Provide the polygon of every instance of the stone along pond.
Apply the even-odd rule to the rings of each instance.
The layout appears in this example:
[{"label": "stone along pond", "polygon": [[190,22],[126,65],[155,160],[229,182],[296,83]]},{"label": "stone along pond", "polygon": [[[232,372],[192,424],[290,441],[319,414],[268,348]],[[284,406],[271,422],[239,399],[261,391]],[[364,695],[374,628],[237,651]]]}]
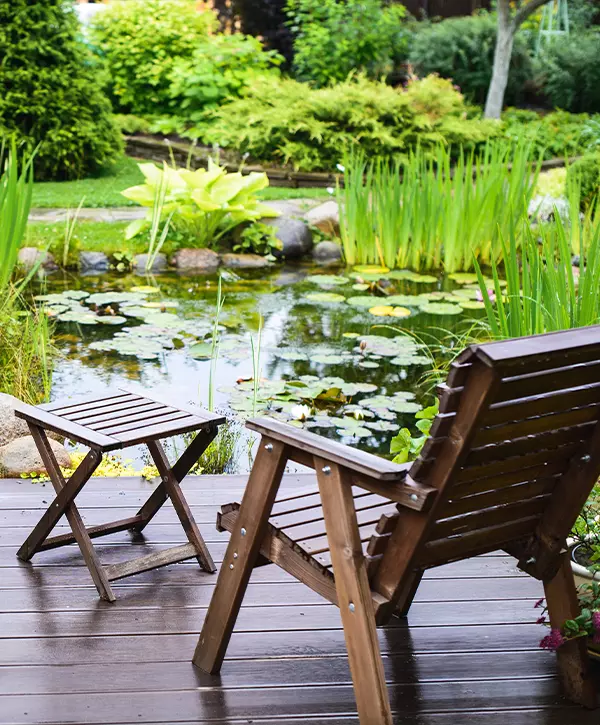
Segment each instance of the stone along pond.
[{"label": "stone along pond", "polygon": [[[88,394],[115,387],[142,390],[170,401],[191,402],[225,412],[232,421],[266,414],[375,453],[387,454],[391,437],[402,427],[414,425],[414,414],[432,401],[432,388],[424,378],[433,365],[428,347],[449,344],[451,334],[484,315],[474,274],[441,277],[369,267],[359,267],[335,273],[306,265],[287,265],[257,271],[224,272],[208,276],[179,276],[173,273],[149,277],[130,275],[72,276],[49,275],[36,297],[56,323],[54,341],[58,352],[52,377],[51,399]],[[230,472],[248,469],[241,436],[236,454],[225,469]],[[124,454],[136,463],[142,462],[141,451]]]}]

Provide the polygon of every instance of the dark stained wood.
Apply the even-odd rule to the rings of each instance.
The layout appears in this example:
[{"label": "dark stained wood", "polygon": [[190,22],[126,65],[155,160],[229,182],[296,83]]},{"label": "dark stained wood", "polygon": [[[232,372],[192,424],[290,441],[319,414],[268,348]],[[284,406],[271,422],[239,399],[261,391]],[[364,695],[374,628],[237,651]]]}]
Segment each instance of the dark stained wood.
[{"label": "dark stained wood", "polygon": [[115,391],[111,393],[102,395],[97,393],[86,396],[79,396],[71,400],[68,399],[39,405],[37,408],[50,411],[54,413],[67,412],[73,412],[80,409],[85,410],[113,403],[120,399],[121,401],[139,399],[139,397],[123,391]]},{"label": "dark stained wood", "polygon": [[146,556],[120,563],[106,566],[104,568],[109,580],[113,581],[136,574],[150,570],[155,569],[192,558],[197,558],[198,553],[194,544],[189,543],[180,546],[167,549],[159,553],[153,553]]}]

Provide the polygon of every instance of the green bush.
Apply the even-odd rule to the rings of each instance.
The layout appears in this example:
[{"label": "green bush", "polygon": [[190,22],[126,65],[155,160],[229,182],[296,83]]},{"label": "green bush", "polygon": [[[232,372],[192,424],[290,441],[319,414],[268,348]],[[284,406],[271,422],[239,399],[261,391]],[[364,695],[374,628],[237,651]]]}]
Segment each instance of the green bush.
[{"label": "green bush", "polygon": [[[409,54],[409,61],[420,76],[436,72],[442,77],[451,79],[471,102],[484,104],[491,78],[496,37],[496,22],[494,18],[485,14],[473,16],[449,19],[438,23],[425,25],[414,37]],[[515,39],[505,100],[507,104],[515,104],[521,99],[526,82],[533,77],[533,70],[525,39],[518,33]]]},{"label": "green bush", "polygon": [[440,143],[470,147],[481,143],[500,132],[498,122],[469,119],[463,97],[445,80],[433,76],[410,84],[406,90],[392,88],[381,82],[374,82],[361,77],[331,87],[315,90],[291,79],[261,78],[239,99],[227,103],[211,113],[212,125],[195,131],[206,141],[247,153],[255,160],[288,164],[307,171],[335,169],[345,149],[359,145],[369,157],[401,158],[419,144],[428,150]]},{"label": "green bush", "polygon": [[199,42],[203,41],[216,22],[213,12],[198,12],[194,0],[113,0],[105,11],[95,16],[90,29],[90,38],[98,54],[104,59],[111,78],[110,89],[114,105],[121,112],[139,114],[168,112],[170,104],[170,74],[175,63],[182,58],[191,58]]},{"label": "green bush", "polygon": [[600,146],[600,120],[585,114],[573,114],[563,111],[558,111],[541,116],[532,111],[509,109],[502,116],[504,137],[511,142],[527,141],[535,143],[536,153],[542,153],[545,159],[578,156]]},{"label": "green bush", "polygon": [[600,112],[600,34],[589,32],[571,35],[567,38],[553,43],[545,49],[538,63],[538,82],[550,104],[554,107],[577,113],[584,112],[595,113]]},{"label": "green bush", "polygon": [[191,58],[176,60],[170,75],[171,82],[169,93],[173,112],[195,122],[199,120],[206,109],[217,106],[228,98],[239,96],[242,91],[252,83],[256,75],[275,71],[283,59],[274,51],[265,51],[257,38],[240,34],[211,36],[199,41]]},{"label": "green bush", "polygon": [[581,185],[581,206],[583,211],[587,210],[597,199],[600,191],[600,152],[594,152],[586,155],[576,161],[569,167],[567,185],[570,179]]},{"label": "green bush", "polygon": [[151,133],[151,122],[145,118],[130,114],[114,114],[113,117],[114,121],[122,133],[126,135],[143,134]]},{"label": "green bush", "polygon": [[12,135],[32,149],[40,144],[35,160],[36,179],[74,179],[93,173],[115,160],[122,149],[120,134],[111,116],[110,104],[100,89],[91,55],[77,37],[78,22],[73,9],[60,0],[32,3],[27,0],[0,0],[0,136]]},{"label": "green bush", "polygon": [[402,5],[384,6],[380,0],[288,0],[287,11],[290,27],[294,35],[294,49],[293,70],[296,77],[300,80],[313,82],[317,86],[323,86],[333,81],[344,81],[352,71],[359,71],[372,78],[378,79],[390,73],[394,66],[406,58],[409,34],[403,21],[407,12]]}]

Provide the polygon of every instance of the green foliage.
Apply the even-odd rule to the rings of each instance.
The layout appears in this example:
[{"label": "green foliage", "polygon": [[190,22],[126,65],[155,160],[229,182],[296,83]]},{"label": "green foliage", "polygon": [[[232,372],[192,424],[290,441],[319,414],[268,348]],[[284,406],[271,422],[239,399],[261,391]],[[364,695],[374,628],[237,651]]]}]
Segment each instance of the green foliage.
[{"label": "green foliage", "polygon": [[557,111],[541,116],[532,111],[512,108],[502,114],[503,136],[510,142],[528,142],[534,144],[535,154],[542,153],[546,159],[576,156],[600,146],[600,118],[584,114],[572,114],[566,111]]},{"label": "green foliage", "polygon": [[385,5],[379,0],[289,0],[287,10],[289,25],[294,35],[294,51],[293,70],[298,80],[309,81],[318,86],[324,86],[334,81],[344,81],[351,72],[359,71],[372,78],[378,79],[389,74],[397,64],[406,57],[409,34],[403,21],[407,10],[401,5]]},{"label": "green foliage", "polygon": [[414,438],[408,428],[402,428],[397,435],[392,438],[390,442],[390,453],[394,454],[393,463],[404,463],[416,459],[420,453],[429,435],[433,421],[439,410],[439,405],[437,400],[433,405],[426,408],[415,414],[416,426],[421,434]]},{"label": "green foliage", "polygon": [[396,89],[360,76],[331,87],[314,90],[306,85],[290,79],[259,77],[240,99],[233,100],[211,113],[212,123],[207,128],[196,130],[207,141],[248,153],[254,160],[284,164],[292,163],[295,168],[309,171],[334,169],[346,149],[359,145],[368,157],[402,158],[419,144],[424,149],[430,149],[440,144],[475,147],[500,132],[497,122],[468,118],[463,98],[447,81],[433,77],[411,82],[407,89]]},{"label": "green foliage", "polygon": [[[409,59],[418,75],[437,73],[442,77],[452,79],[471,102],[484,104],[492,74],[493,61],[497,30],[495,17],[484,14],[473,16],[448,19],[438,23],[421,25],[412,42]],[[525,39],[517,33],[512,54],[508,83],[505,98],[507,103],[514,104],[520,100],[525,84],[533,75],[532,67]]]},{"label": "green foliage", "polygon": [[[600,297],[597,293],[600,283],[600,221],[585,229],[568,229],[558,215],[552,226],[533,231],[528,223],[525,227],[520,250],[514,225],[507,241],[501,240],[506,286],[504,291],[500,285],[499,272],[496,264],[492,265],[494,285],[490,291],[476,261],[475,265],[490,331],[494,338],[503,339],[544,333],[596,324],[600,321]],[[578,234],[580,243],[580,265],[578,278],[573,274],[571,237]],[[541,245],[537,240],[541,233]]]},{"label": "green foliage", "polygon": [[582,211],[585,211],[596,203],[600,190],[600,152],[597,152],[585,155],[569,166],[568,173],[568,179],[574,179],[576,183],[580,184],[580,199]]},{"label": "green foliage", "polygon": [[126,135],[143,134],[147,134],[151,132],[151,122],[144,118],[130,114],[114,114],[113,118],[116,124],[122,133]]},{"label": "green foliage", "polygon": [[60,0],[32,3],[25,0],[0,0],[0,136],[14,135],[32,151],[39,145],[35,162],[35,172],[38,179],[71,179],[94,173],[115,159],[121,147],[121,138],[110,112],[110,104],[101,92],[92,58],[78,36],[78,23],[72,7]]},{"label": "green foliage", "polygon": [[282,248],[282,242],[277,238],[275,229],[273,226],[259,222],[255,222],[246,227],[241,233],[239,240],[233,247],[234,252],[240,252],[253,253],[265,256],[272,253],[273,250]]},{"label": "green foliage", "polygon": [[110,75],[110,90],[114,106],[123,112],[139,114],[168,112],[170,104],[170,73],[180,58],[191,58],[199,42],[203,41],[215,24],[215,16],[211,11],[198,12],[194,0],[113,0],[105,11],[96,15],[90,28],[90,38],[98,53],[104,60]]},{"label": "green foliage", "polygon": [[[147,218],[131,222],[125,235],[129,239],[157,224],[157,219],[168,219],[173,229],[187,241],[199,247],[206,247],[212,245],[225,234],[243,222],[254,221],[262,217],[277,216],[277,212],[259,202],[256,193],[268,185],[268,179],[265,173],[252,173],[245,176],[240,173],[228,173],[209,159],[208,169],[191,170],[170,168],[164,165],[162,169],[151,163],[141,163],[139,167],[145,178],[145,184],[129,188],[122,192],[125,197],[148,208]],[[158,217],[154,210],[159,203],[162,210]]]},{"label": "green foliage", "polygon": [[540,57],[538,65],[538,82],[551,106],[577,113],[586,112],[595,113],[600,112],[600,34],[592,32],[571,34],[568,38],[557,40],[544,49],[544,53]]},{"label": "green foliage", "polygon": [[480,153],[461,154],[453,166],[449,151],[440,146],[430,155],[419,148],[403,163],[366,162],[364,155],[350,155],[345,159],[344,188],[338,191],[340,207],[340,229],[345,259],[350,264],[380,264],[390,268],[437,269],[443,266],[447,273],[472,269],[474,255],[485,265],[498,258],[497,237],[524,215],[536,185],[537,167],[529,167],[532,160],[530,147],[521,145],[512,150],[497,144],[490,144]]},{"label": "green foliage", "polygon": [[257,38],[240,34],[212,36],[199,40],[191,57],[176,60],[169,76],[171,81],[169,92],[173,112],[195,122],[201,120],[203,112],[208,108],[219,106],[226,99],[239,96],[243,90],[250,86],[258,74],[273,73],[283,59],[275,51],[265,51]]}]

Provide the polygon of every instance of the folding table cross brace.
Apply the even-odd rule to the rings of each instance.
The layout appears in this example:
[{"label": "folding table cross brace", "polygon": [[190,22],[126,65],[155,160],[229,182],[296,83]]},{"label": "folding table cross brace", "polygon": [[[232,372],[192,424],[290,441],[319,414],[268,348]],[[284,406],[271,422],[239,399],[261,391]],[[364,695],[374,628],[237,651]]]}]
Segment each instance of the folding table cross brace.
[{"label": "folding table cross brace", "polygon": [[[56,493],[56,497],[17,553],[22,561],[28,561],[38,552],[77,543],[101,598],[112,602],[116,599],[109,582],[194,557],[205,571],[214,572],[216,568],[179,485],[216,435],[219,425],[225,422],[225,418],[201,409],[169,406],[159,401],[122,390],[115,390],[104,394],[34,406],[20,403],[14,414],[26,421]],[[161,482],[135,515],[121,520],[86,528],[74,501],[100,463],[105,452],[128,447],[142,443],[146,445],[161,477]],[[126,562],[103,566],[90,539],[125,530],[141,533],[167,500],[171,501],[188,539],[188,543]],[[52,431],[90,447],[89,452],[69,479],[65,481],[45,431]],[[159,439],[197,430],[196,436],[174,465],[170,465]],[[64,514],[73,532],[51,537],[49,535]]]}]

